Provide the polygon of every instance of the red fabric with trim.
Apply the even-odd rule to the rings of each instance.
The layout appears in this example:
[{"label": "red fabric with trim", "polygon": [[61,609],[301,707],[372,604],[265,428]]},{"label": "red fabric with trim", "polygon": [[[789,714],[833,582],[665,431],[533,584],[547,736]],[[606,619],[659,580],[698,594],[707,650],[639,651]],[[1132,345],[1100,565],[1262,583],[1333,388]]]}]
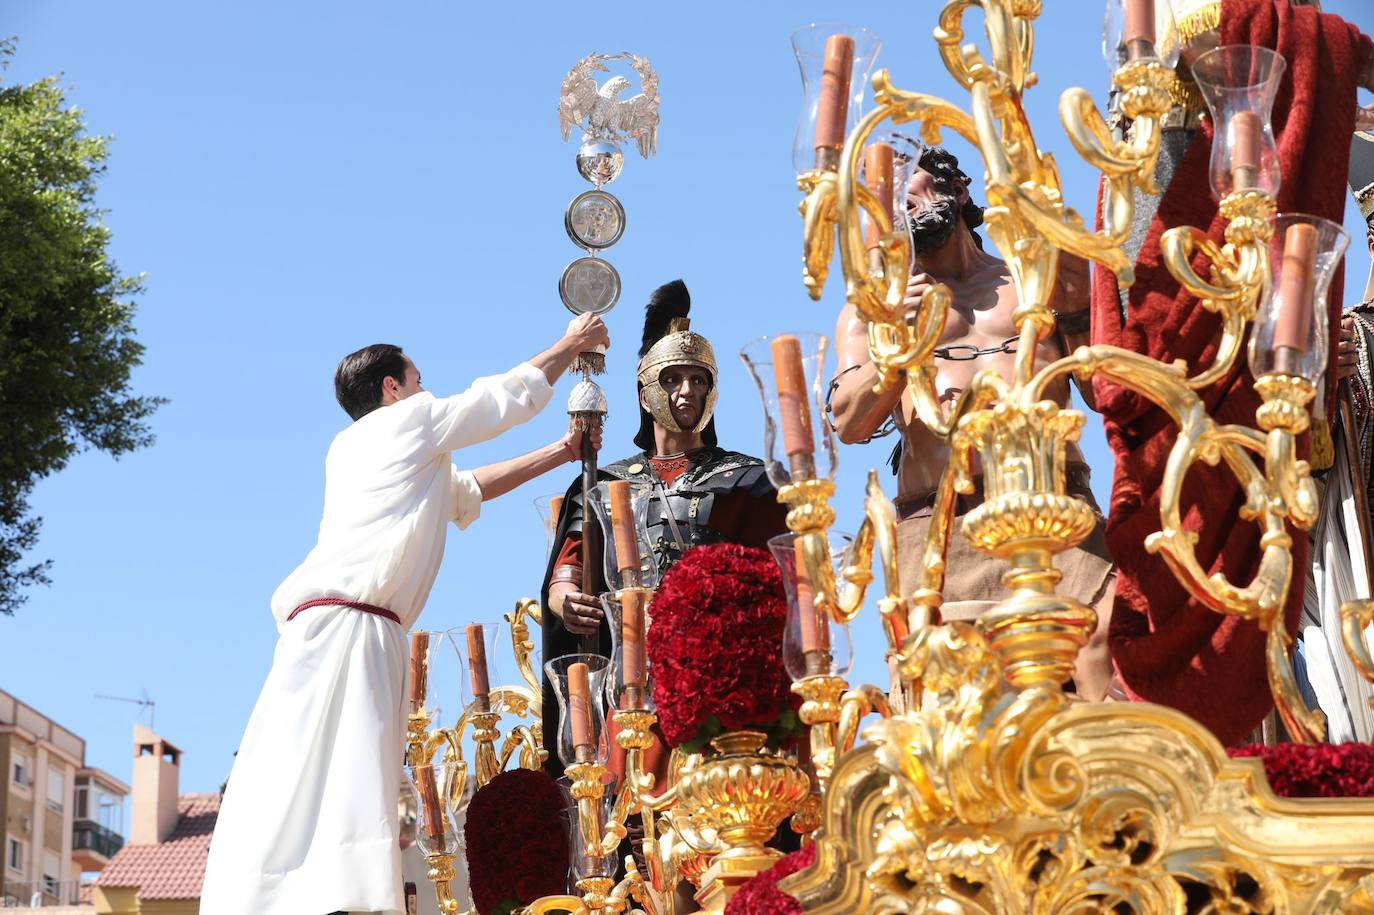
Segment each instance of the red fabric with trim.
[{"label": "red fabric with trim", "polygon": [[[1243,738],[1273,706],[1265,680],[1264,636],[1255,624],[1216,614],[1189,596],[1158,555],[1147,555],[1142,543],[1160,527],[1159,498],[1165,464],[1177,430],[1166,413],[1144,398],[1099,378],[1095,380],[1096,399],[1116,462],[1106,540],[1119,569],[1110,635],[1112,656],[1130,697],[1173,706],[1202,721],[1227,743]],[[1272,112],[1283,172],[1278,211],[1310,213],[1340,222],[1344,211],[1350,135],[1353,131],[1357,77],[1374,47],[1357,29],[1339,17],[1273,0],[1222,0],[1221,44],[1255,44],[1277,49],[1289,65]],[[1185,358],[1194,368],[1210,364],[1217,349],[1220,321],[1181,289],[1162,263],[1159,238],[1167,227],[1193,224],[1220,242],[1225,225],[1207,182],[1212,127],[1209,118],[1190,146],[1165,194],[1138,257],[1127,317],[1123,325],[1114,275],[1098,266],[1093,296],[1093,342],[1115,344],[1162,361]],[[1235,520],[1245,495],[1225,467],[1194,466],[1183,486],[1184,526],[1198,533],[1196,555],[1207,572],[1224,571],[1233,582],[1248,583],[1258,567],[1260,527]],[[1208,411],[1218,422],[1253,426],[1258,399],[1243,353],[1234,371],[1201,393]],[[1293,552],[1296,581],[1291,590],[1286,621],[1292,632],[1300,612],[1307,555],[1307,535],[1297,530]],[[1338,270],[1329,298],[1332,340],[1338,331],[1342,277]],[[1209,272],[1200,256],[1193,266],[1205,278]],[[1299,453],[1305,458],[1309,442],[1302,437]]]}]

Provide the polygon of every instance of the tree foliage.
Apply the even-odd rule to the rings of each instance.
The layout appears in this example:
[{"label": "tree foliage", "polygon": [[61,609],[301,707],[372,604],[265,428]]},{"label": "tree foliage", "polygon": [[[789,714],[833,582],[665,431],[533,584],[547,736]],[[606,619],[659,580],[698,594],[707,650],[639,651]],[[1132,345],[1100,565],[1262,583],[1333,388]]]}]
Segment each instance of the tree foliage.
[{"label": "tree foliage", "polygon": [[75,453],[90,447],[118,456],[153,442],[146,420],[163,399],[135,396],[130,389],[130,371],[141,362],[143,346],[134,339],[134,298],[141,289],[139,277],[123,276],[108,254],[110,234],[94,201],[97,179],[104,171],[109,138],[86,135],[81,110],[69,106],[55,77],[22,86],[3,82],[4,68],[15,49],[12,41],[0,41],[0,418],[0,613],[12,614],[31,585],[48,583],[49,563],[27,557],[37,541],[41,519],[31,514],[28,498],[36,481],[63,468]]}]

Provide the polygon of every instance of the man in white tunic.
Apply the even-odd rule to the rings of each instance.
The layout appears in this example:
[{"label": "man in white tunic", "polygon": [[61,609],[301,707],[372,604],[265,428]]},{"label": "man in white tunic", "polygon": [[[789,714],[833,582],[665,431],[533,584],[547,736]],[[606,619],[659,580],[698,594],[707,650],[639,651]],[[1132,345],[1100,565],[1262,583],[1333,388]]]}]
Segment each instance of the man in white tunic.
[{"label": "man in white tunic", "polygon": [[492,438],[537,414],[551,398],[552,384],[580,353],[610,343],[602,321],[586,314],[573,320],[566,335],[550,349],[504,374],[478,379],[462,394],[440,399],[421,389],[419,372],[399,348],[381,343],[345,357],[336,374],[336,394],[354,422],[335,438],[327,454],[324,510],[316,546],[274,593],[271,604],[279,635],[271,669],[244,734],[218,817],[201,896],[201,915],[324,915],[338,911],[398,915],[403,908],[397,803],[404,738],[403,686],[407,656],[406,632],[423,610],[442,558],[448,522],[464,528],[477,517],[481,503],[581,454],[574,435],[514,459],[465,472],[454,467],[450,452]]}]

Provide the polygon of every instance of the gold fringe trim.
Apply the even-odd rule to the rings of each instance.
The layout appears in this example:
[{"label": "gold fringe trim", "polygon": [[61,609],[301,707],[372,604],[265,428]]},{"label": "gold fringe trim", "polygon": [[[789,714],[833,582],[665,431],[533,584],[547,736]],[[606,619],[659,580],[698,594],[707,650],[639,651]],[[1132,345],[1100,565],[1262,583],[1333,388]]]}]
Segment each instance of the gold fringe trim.
[{"label": "gold fringe trim", "polygon": [[1171,99],[1176,107],[1189,111],[1201,111],[1205,109],[1205,102],[1196,84],[1190,80],[1185,81],[1174,73],[1174,78],[1169,82],[1168,91]]},{"label": "gold fringe trim", "polygon": [[1331,429],[1329,424],[1324,416],[1313,416],[1311,424],[1311,446],[1309,464],[1313,470],[1322,471],[1327,470],[1334,466],[1335,452]]},{"label": "gold fringe trim", "polygon": [[1220,25],[1221,13],[1221,4],[1219,2],[1209,4],[1195,11],[1176,23],[1181,44],[1188,45],[1207,32],[1218,29]]}]

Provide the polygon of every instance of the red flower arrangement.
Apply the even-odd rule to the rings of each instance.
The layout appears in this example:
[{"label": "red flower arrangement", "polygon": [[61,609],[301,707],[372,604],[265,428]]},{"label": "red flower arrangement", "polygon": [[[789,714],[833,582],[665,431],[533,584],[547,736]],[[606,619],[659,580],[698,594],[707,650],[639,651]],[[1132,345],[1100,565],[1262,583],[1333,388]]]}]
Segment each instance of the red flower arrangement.
[{"label": "red flower arrangement", "polygon": [[725,731],[748,729],[766,730],[775,745],[801,730],[782,657],[782,639],[788,611],[780,569],[766,550],[733,544],[717,544],[693,548],[665,574],[652,602],[646,649],[652,670],[654,700],[660,726],[668,744],[699,752],[709,739]]},{"label": "red flower arrangement", "polygon": [[557,825],[565,809],[565,798],[554,780],[543,771],[517,769],[499,774],[475,793],[468,807],[464,830],[471,891],[476,910],[483,915],[505,915],[545,895],[560,895],[567,892],[566,878],[569,847],[566,831]]},{"label": "red flower arrangement", "polygon": [[1231,757],[1258,757],[1262,760],[1267,780],[1275,793],[1284,797],[1374,797],[1374,746],[1358,743],[1305,745],[1292,742],[1273,746],[1250,745],[1229,749]]},{"label": "red flower arrangement", "polygon": [[725,909],[725,915],[804,915],[800,903],[792,896],[780,890],[776,884],[784,878],[812,866],[815,859],[815,845],[812,843],[784,857],[769,869],[757,875],[742,886],[731,898]]}]

